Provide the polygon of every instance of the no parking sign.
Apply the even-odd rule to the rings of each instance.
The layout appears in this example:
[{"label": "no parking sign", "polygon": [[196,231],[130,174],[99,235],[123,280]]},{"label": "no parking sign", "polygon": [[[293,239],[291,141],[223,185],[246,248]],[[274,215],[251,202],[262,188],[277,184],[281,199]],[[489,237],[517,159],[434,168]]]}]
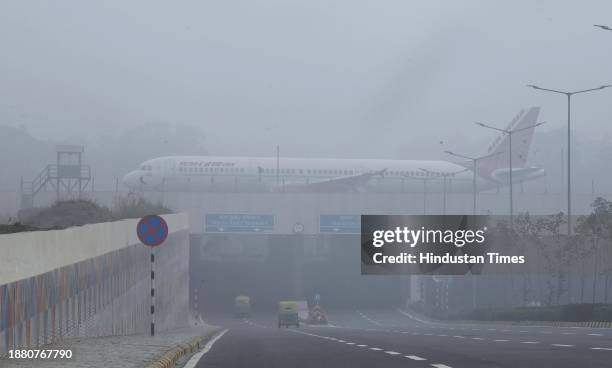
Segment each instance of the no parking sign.
[{"label": "no parking sign", "polygon": [[155,215],[149,215],[142,218],[137,225],[137,235],[139,240],[144,244],[148,246],[155,247],[160,245],[167,239],[168,233],[168,226],[165,220],[161,216]]}]

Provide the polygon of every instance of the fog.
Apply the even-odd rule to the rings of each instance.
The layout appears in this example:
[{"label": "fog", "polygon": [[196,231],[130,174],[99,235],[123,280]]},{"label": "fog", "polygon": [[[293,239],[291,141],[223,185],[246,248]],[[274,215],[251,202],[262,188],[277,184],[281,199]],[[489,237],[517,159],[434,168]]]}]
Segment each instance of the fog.
[{"label": "fog", "polygon": [[[540,93],[523,87],[529,82],[556,89],[583,89],[611,82],[609,61],[612,54],[610,34],[590,26],[612,11],[611,3],[602,0],[580,7],[554,1],[493,3],[485,1],[445,2],[293,1],[251,1],[189,2],[180,5],[149,1],[88,3],[69,1],[32,5],[9,0],[0,6],[0,40],[4,50],[0,65],[3,71],[0,86],[0,124],[26,127],[34,136],[43,139],[83,141],[98,146],[140,124],[156,121],[197,126],[204,133],[210,154],[237,155],[271,155],[276,144],[281,144],[286,155],[316,157],[430,158],[443,157],[442,148],[473,152],[492,138],[492,134],[471,124],[476,120],[505,125],[521,107],[542,105],[541,119],[550,122],[542,130],[563,128],[565,116],[564,97]],[[588,138],[609,136],[612,91],[576,97],[574,106],[575,128]]]},{"label": "fog", "polygon": [[[548,122],[537,130],[529,161],[546,169],[549,176],[533,184],[537,192],[562,191],[562,152],[565,148],[565,97],[540,92],[524,87],[528,82],[555,89],[579,90],[610,83],[611,34],[591,26],[612,11],[612,5],[605,1],[591,2],[589,7],[577,7],[555,1],[492,3],[485,1],[450,2],[434,1],[411,2],[397,1],[380,2],[253,1],[193,2],[176,5],[159,2],[109,2],[90,4],[74,1],[31,6],[14,0],[0,4],[0,43],[4,46],[0,92],[0,120],[3,168],[0,189],[17,190],[20,176],[31,179],[52,159],[55,143],[85,144],[85,162],[92,165],[98,188],[112,189],[116,180],[144,160],[161,155],[198,154],[241,156],[272,156],[279,144],[282,156],[411,159],[448,159],[443,150],[479,155],[496,135],[473,124],[474,120],[505,126],[522,107],[541,106],[540,120]],[[608,179],[607,162],[611,148],[612,90],[576,96],[573,100],[574,158],[577,191],[589,192]]]},{"label": "fog", "polygon": [[[297,303],[285,303],[276,316],[280,301],[295,300],[316,325],[323,305],[334,328],[319,333],[351,333],[342,340],[300,332],[291,338],[329,338],[309,353],[305,344],[294,344],[307,353],[292,357],[314,366],[332,366],[335,358],[344,358],[343,349],[324,355],[330,341],[356,345],[388,355],[426,361],[435,367],[525,364],[532,357],[543,366],[576,366],[575,359],[597,365],[596,354],[612,351],[610,333],[567,336],[518,335],[510,330],[471,329],[469,340],[487,340],[466,350],[456,338],[465,338],[406,312],[412,311],[434,319],[530,321],[518,308],[545,306],[546,317],[532,321],[587,322],[612,321],[612,138],[612,87],[578,95],[572,98],[572,193],[568,187],[566,97],[529,88],[529,83],[553,90],[580,91],[612,84],[612,33],[592,25],[612,25],[610,0],[588,1],[588,6],[574,1],[404,0],[369,1],[359,0],[85,1],[29,2],[6,0],[0,4],[0,231],[63,230],[30,222],[36,215],[65,216],[43,208],[58,200],[78,198],[115,220],[169,212],[167,224],[135,224],[140,240],[120,232],[97,243],[79,235],[78,246],[86,251],[78,263],[54,263],[40,275],[7,282],[27,286],[0,290],[0,350],[17,336],[30,338],[30,311],[38,311],[31,325],[47,333],[47,293],[64,305],[81,319],[82,302],[110,294],[112,335],[116,334],[115,303],[150,319],[153,335],[156,309],[174,318],[188,308],[197,321],[232,327],[232,347],[224,349],[254,367],[263,353],[243,354],[270,342],[274,366],[282,365],[277,356],[288,356],[276,334],[282,318],[295,317],[298,326]],[[518,269],[511,260],[499,272],[461,266],[462,275],[423,267],[419,276],[381,266],[379,273],[367,273],[378,257],[391,258],[367,237],[365,214],[432,220],[415,231],[459,234],[470,238],[466,213],[501,219],[486,235],[502,245],[504,259],[535,254],[540,257]],[[28,266],[30,250],[68,249],[6,239],[4,243],[29,252],[4,251],[17,267],[39,270],[45,257]],[[172,249],[150,256],[151,270],[128,249],[147,239],[169,235]],[[116,290],[142,274],[138,285],[150,285],[151,306],[138,304]],[[83,145],[85,168],[76,164],[55,166],[57,145]],[[413,339],[409,350],[394,344],[402,339],[396,326],[438,329]],[[98,279],[103,261],[110,276],[72,289],[65,302],[55,296],[66,281]],[[282,160],[289,157],[425,160],[445,160],[450,162],[411,162],[347,161]],[[515,344],[540,344],[570,353],[543,360],[542,349],[519,351]],[[234,304],[252,297],[253,314],[229,321]],[[155,158],[177,155],[248,156],[245,160],[197,158]],[[384,366],[355,355],[338,366]],[[517,137],[514,145],[496,137],[512,121]],[[478,169],[458,159],[486,155]],[[176,292],[181,306],[165,310],[176,282]],[[445,255],[468,254],[463,242]],[[171,272],[155,277],[156,263]],[[244,329],[271,327],[242,337]],[[69,209],[71,217],[98,222]],[[130,206],[137,208],[124,216],[113,215]],[[456,215],[457,229],[444,215]],[[55,329],[55,303],[49,319]],[[155,294],[155,283],[169,294]],[[252,158],[277,155],[277,161]],[[53,246],[62,236],[47,236]],[[512,341],[498,338],[511,331]],[[487,226],[477,228],[483,240]],[[543,121],[532,136],[531,127]]]}]

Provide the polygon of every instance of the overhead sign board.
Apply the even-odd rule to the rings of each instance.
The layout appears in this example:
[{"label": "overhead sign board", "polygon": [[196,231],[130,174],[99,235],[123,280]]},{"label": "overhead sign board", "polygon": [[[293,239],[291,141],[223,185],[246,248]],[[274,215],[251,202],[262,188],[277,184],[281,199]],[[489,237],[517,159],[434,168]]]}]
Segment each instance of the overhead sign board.
[{"label": "overhead sign board", "polygon": [[260,233],[273,231],[275,222],[274,215],[266,214],[205,214],[205,232],[210,233]]},{"label": "overhead sign board", "polygon": [[320,215],[319,222],[319,229],[320,233],[350,234],[361,234],[361,220],[360,215],[342,215],[326,214],[324,215]]}]

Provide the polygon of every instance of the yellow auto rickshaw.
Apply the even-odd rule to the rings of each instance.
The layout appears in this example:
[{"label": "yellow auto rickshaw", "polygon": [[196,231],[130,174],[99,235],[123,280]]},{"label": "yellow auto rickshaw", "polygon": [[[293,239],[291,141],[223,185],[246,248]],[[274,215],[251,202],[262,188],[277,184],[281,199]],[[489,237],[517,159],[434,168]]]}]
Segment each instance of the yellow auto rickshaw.
[{"label": "yellow auto rickshaw", "polygon": [[298,303],[294,301],[279,301],[278,322],[278,328],[283,326],[287,327],[294,325],[299,328],[298,305]]}]

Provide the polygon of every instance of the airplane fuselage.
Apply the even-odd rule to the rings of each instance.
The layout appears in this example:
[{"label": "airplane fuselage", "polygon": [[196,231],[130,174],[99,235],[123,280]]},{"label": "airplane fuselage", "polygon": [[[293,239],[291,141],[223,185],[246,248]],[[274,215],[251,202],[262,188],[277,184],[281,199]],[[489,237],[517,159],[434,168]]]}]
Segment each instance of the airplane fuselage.
[{"label": "airplane fuselage", "polygon": [[[464,166],[453,162],[424,160],[324,159],[257,157],[172,156],[158,158],[144,162],[139,169],[125,176],[124,182],[131,190],[178,191],[341,191],[353,190],[391,192],[421,192],[425,190],[435,191],[446,190],[456,192],[471,192],[473,188],[473,172]],[[504,184],[490,178],[477,176],[477,190],[482,191],[497,187]]]}]

